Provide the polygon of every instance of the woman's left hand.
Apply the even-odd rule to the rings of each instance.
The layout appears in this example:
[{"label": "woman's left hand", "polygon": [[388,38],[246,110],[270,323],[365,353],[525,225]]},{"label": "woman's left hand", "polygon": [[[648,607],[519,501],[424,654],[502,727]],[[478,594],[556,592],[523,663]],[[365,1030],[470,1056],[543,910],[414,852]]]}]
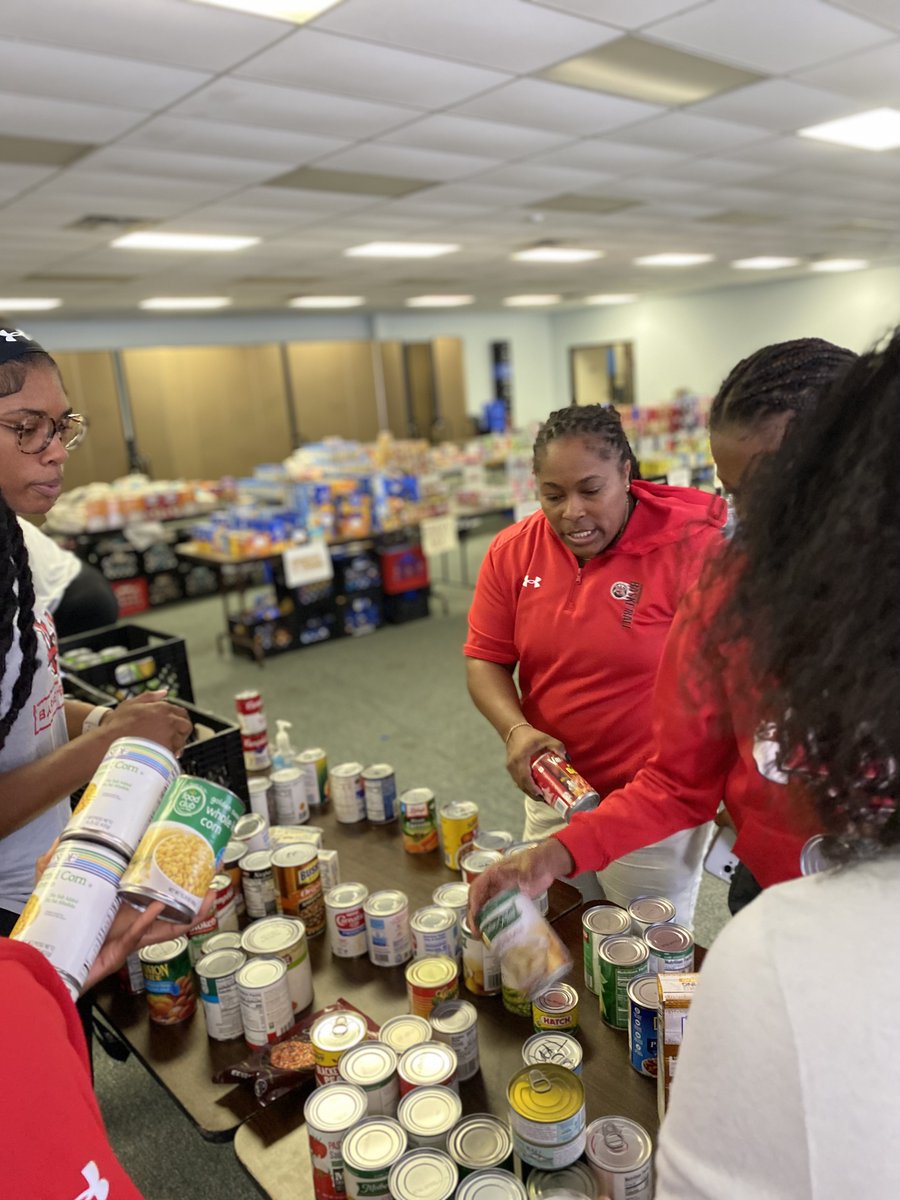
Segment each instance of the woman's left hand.
[{"label": "woman's left hand", "polygon": [[172,939],[185,934],[189,928],[205,919],[212,911],[215,901],[215,893],[211,890],[207,895],[198,915],[188,924],[163,921],[158,919],[165,906],[161,901],[152,901],[144,911],[139,911],[126,902],[122,902],[82,990],[86,990],[122,966],[129,954],[144,946]]}]

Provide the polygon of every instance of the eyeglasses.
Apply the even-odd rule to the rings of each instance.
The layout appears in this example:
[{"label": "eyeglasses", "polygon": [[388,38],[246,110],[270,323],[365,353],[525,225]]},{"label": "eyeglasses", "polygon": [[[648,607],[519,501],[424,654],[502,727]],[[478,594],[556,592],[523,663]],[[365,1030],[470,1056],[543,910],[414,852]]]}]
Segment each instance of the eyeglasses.
[{"label": "eyeglasses", "polygon": [[0,421],[0,426],[13,431],[16,435],[18,449],[25,454],[39,454],[48,448],[55,437],[59,437],[64,448],[69,451],[77,447],[83,439],[87,430],[87,422],[81,414],[69,413],[57,420],[45,413],[31,413],[15,424]]}]

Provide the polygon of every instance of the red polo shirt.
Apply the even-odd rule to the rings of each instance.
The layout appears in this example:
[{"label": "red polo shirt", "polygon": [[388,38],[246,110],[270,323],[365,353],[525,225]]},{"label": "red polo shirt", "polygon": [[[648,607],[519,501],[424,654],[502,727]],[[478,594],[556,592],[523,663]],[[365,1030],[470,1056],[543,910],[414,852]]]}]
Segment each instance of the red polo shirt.
[{"label": "red polo shirt", "polygon": [[613,547],[582,564],[554,532],[541,511],[504,530],[494,539],[482,564],[470,613],[465,656],[518,667],[524,716],[533,726],[562,740],[574,765],[602,796],[629,781],[651,753],[650,699],[664,641],[680,600],[698,576],[706,552],[720,542],[725,503],[698,490],[635,482],[631,490],[638,503],[620,539]]}]

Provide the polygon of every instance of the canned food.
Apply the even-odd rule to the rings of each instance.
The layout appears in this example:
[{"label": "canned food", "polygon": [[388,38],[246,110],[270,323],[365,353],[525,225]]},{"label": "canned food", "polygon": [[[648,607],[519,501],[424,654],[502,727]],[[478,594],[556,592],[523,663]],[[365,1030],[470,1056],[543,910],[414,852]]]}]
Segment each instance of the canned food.
[{"label": "canned food", "polygon": [[247,734],[241,733],[242,750],[246,772],[255,772],[267,770],[272,765],[267,732]]},{"label": "canned food", "polygon": [[405,851],[409,853],[427,853],[437,848],[438,844],[435,797],[433,792],[427,788],[421,787],[408,790],[400,795],[400,817],[403,845]]},{"label": "canned food", "polygon": [[497,1117],[486,1114],[473,1114],[462,1119],[449,1134],[447,1147],[448,1152],[459,1169],[460,1178],[464,1178],[475,1171],[493,1168],[513,1169],[513,1155],[512,1138],[508,1125]]},{"label": "canned food", "polygon": [[405,962],[413,955],[409,925],[408,902],[406,895],[399,890],[385,889],[371,894],[364,903],[367,946],[370,961],[376,966],[394,966]]},{"label": "canned food", "polygon": [[163,797],[165,790],[180,773],[178,762],[165,748],[151,741],[138,738],[119,738],[112,742],[85,789],[62,834],[60,839],[81,838],[100,842],[129,858],[133,855]]},{"label": "canned food", "polygon": [[366,1095],[368,1116],[396,1116],[400,1093],[397,1074],[398,1056],[394,1049],[384,1043],[367,1041],[344,1052],[339,1060],[338,1069],[341,1079],[362,1089]]},{"label": "canned food", "polygon": [[237,970],[236,980],[239,992],[241,1015],[245,1040],[251,1048],[263,1047],[275,1041],[290,1028],[293,1022],[293,1012],[286,965],[280,958],[251,958]]},{"label": "canned food", "polygon": [[600,981],[600,1011],[604,1021],[616,1028],[626,1029],[629,1015],[627,988],[632,979],[648,973],[649,949],[639,937],[623,936],[608,939],[601,944],[598,954]]},{"label": "canned food", "polygon": [[411,1047],[431,1040],[432,1034],[430,1023],[426,1018],[410,1014],[401,1014],[389,1019],[381,1027],[379,1033],[379,1039],[400,1054]]},{"label": "canned food", "polygon": [[266,720],[263,701],[260,693],[255,690],[247,689],[236,694],[234,698],[235,709],[237,713],[239,725],[242,734],[255,734],[266,733]]},{"label": "canned food", "polygon": [[295,762],[303,777],[308,807],[311,811],[324,808],[328,798],[328,779],[327,756],[322,748],[310,748],[297,755]]},{"label": "canned food", "polygon": [[360,1088],[339,1081],[314,1089],[305,1104],[303,1112],[310,1145],[313,1184],[316,1200],[341,1200],[346,1194],[341,1146],[344,1138],[367,1114],[366,1097]]},{"label": "canned food", "polygon": [[73,839],[59,843],[9,936],[39,950],[58,972],[73,997],[77,999],[119,907],[118,892],[127,865],[125,857],[112,848],[87,841]]},{"label": "canned food", "polygon": [[575,813],[595,809],[600,804],[600,796],[590,785],[558,751],[548,749],[538,753],[531,761],[531,775],[545,802],[567,823]]},{"label": "canned food", "polygon": [[240,864],[241,860],[247,852],[247,848],[244,843],[231,840],[226,845],[221,864],[222,871],[228,875],[233,885],[236,911],[239,915],[245,912]]},{"label": "canned food", "polygon": [[633,979],[629,984],[627,990],[629,1005],[628,1033],[630,1058],[632,1067],[641,1074],[656,1078],[658,1073],[657,1052],[658,987],[656,975],[644,975]]},{"label": "canned food", "polygon": [[320,1086],[326,1083],[336,1082],[339,1078],[338,1063],[342,1054],[365,1040],[369,1029],[361,1014],[353,1012],[339,1012],[322,1015],[310,1028],[310,1041],[314,1049],[316,1083]]},{"label": "canned food", "polygon": [[540,1067],[525,1067],[511,1078],[507,1092],[510,1122],[515,1149],[522,1161],[536,1167],[551,1168],[567,1166],[581,1156],[585,1142],[585,1106],[584,1087],[580,1078],[570,1071],[557,1065],[546,1064]]},{"label": "canned food", "polygon": [[389,1180],[390,1170],[406,1149],[406,1135],[398,1123],[390,1118],[368,1118],[358,1124],[344,1136],[341,1151],[344,1162],[344,1180],[347,1196],[352,1200],[391,1200]]},{"label": "canned food", "polygon": [[437,1041],[430,1041],[412,1047],[403,1053],[398,1063],[398,1073],[401,1095],[405,1095],[415,1088],[422,1086],[439,1086],[447,1087],[459,1093],[457,1056],[452,1047]]},{"label": "canned food", "polygon": [[251,957],[271,957],[279,959],[285,964],[292,1010],[295,1014],[304,1009],[312,1002],[313,994],[312,976],[306,940],[306,931],[302,921],[280,916],[260,920],[250,925],[243,933],[241,939],[242,950]]},{"label": "canned food", "polygon": [[158,1024],[175,1024],[187,1019],[195,1012],[196,998],[187,937],[181,937],[146,947],[139,951],[145,985],[150,1020]]},{"label": "canned food", "polygon": [[125,994],[133,996],[143,994],[145,990],[144,980],[138,952],[136,951],[126,957],[125,961],[118,971],[117,976],[121,989]]},{"label": "canned food", "polygon": [[587,1131],[586,1148],[587,1160],[596,1175],[601,1190],[612,1200],[651,1200],[653,1192],[652,1143],[648,1132],[635,1121],[624,1117],[611,1116],[600,1118],[592,1122]]},{"label": "canned food", "polygon": [[528,1038],[521,1049],[524,1065],[554,1064],[565,1068],[580,1076],[583,1068],[583,1050],[580,1043],[568,1033],[539,1033]]},{"label": "canned food", "polygon": [[556,1031],[574,1033],[578,1028],[578,992],[568,984],[556,984],[533,999],[532,1006],[533,1026],[535,1033]]},{"label": "canned food", "polygon": [[331,951],[337,957],[360,957],[368,952],[364,906],[369,891],[363,883],[348,882],[331,889],[325,895],[324,900],[326,915],[326,923]]},{"label": "canned food", "polygon": [[670,972],[692,973],[694,965],[694,940],[688,929],[673,923],[666,923],[650,927],[643,936],[650,952],[648,969],[650,974],[658,974]]},{"label": "canned food", "polygon": [[269,825],[267,818],[257,812],[249,812],[238,818],[233,829],[232,840],[242,842],[249,851],[269,850],[270,846]]},{"label": "canned food", "polygon": [[458,1179],[457,1169],[452,1159],[439,1149],[420,1148],[406,1151],[391,1169],[389,1176],[389,1193],[393,1200],[448,1200],[455,1195]]},{"label": "canned food", "polygon": [[584,912],[582,918],[582,940],[585,986],[595,994],[600,994],[599,969],[597,956],[600,944],[608,937],[625,935],[630,933],[632,925],[631,919],[626,910],[617,905],[609,903],[592,907]]},{"label": "canned food", "polygon": [[444,955],[456,959],[459,952],[459,930],[457,913],[452,909],[438,905],[430,905],[419,909],[413,914],[410,923],[414,956],[418,958],[433,955]]},{"label": "canned food", "polygon": [[329,776],[330,793],[336,820],[342,823],[354,823],[364,819],[366,814],[364,788],[362,778],[362,764],[355,762],[338,765],[330,769]]},{"label": "canned food", "polygon": [[471,801],[453,801],[440,806],[439,817],[444,864],[452,870],[459,869],[459,856],[461,848],[473,839],[478,827],[478,805]]},{"label": "canned food", "polygon": [[366,816],[371,823],[384,824],[394,821],[398,817],[396,778],[393,768],[387,764],[376,764],[363,770],[362,775]]},{"label": "canned food", "polygon": [[250,777],[247,782],[250,801],[250,810],[265,818],[268,825],[274,824],[276,820],[273,791],[271,785],[271,779],[267,776]]},{"label": "canned food", "polygon": [[569,1166],[556,1171],[534,1170],[527,1176],[527,1192],[528,1200],[560,1200],[564,1197],[581,1198],[588,1200],[598,1200],[597,1179],[587,1164],[577,1161]]},{"label": "canned food", "polygon": [[466,988],[475,994],[482,995],[493,995],[500,992],[502,985],[499,959],[492,949],[487,946],[480,935],[473,932],[465,918],[461,925],[463,977]]},{"label": "canned food", "polygon": [[433,1009],[429,1018],[435,1040],[451,1046],[457,1057],[457,1073],[459,1081],[465,1081],[475,1076],[480,1068],[477,1021],[477,1012],[471,1001],[450,999],[438,1003]]},{"label": "canned food", "polygon": [[192,966],[198,962],[204,951],[204,947],[209,938],[219,931],[216,917],[214,912],[200,922],[196,923],[188,929],[187,934],[189,945],[189,950]]},{"label": "canned food", "polygon": [[237,973],[247,960],[243,951],[234,949],[223,949],[206,953],[194,967],[199,982],[201,1001],[208,1036],[215,1040],[228,1040],[242,1036],[243,1028]]},{"label": "canned food", "polygon": [[[536,847],[541,845],[541,841],[525,841],[514,843],[508,847],[504,853],[504,857],[514,855]],[[546,891],[537,896],[532,898],[541,915],[546,916],[549,910],[549,893]]]},{"label": "canned food", "polygon": [[121,882],[120,894],[135,907],[144,908],[152,899],[164,902],[163,918],[178,921],[190,921],[196,916],[233,832],[235,823],[242,810],[242,803],[230,790],[204,779],[181,775],[168,788]]},{"label": "canned food", "polygon": [[507,990],[532,998],[561,979],[571,969],[571,959],[562,941],[540,914],[532,901],[517,889],[509,889],[490,899],[478,913],[478,924],[485,939],[500,958],[504,995]]},{"label": "canned food", "polygon": [[474,850],[497,850],[503,855],[514,842],[514,836],[510,832],[503,830],[483,830],[479,829],[473,838],[471,844]]},{"label": "canned food", "polygon": [[271,859],[274,875],[276,902],[278,911],[287,916],[294,916],[303,921],[309,936],[319,936],[325,930],[325,909],[319,867],[318,853],[314,845],[307,843],[298,843],[278,848],[272,854]]},{"label": "canned food", "polygon": [[214,934],[203,943],[202,950],[202,957],[214,952],[226,949],[241,949],[241,934],[236,931],[221,931]]},{"label": "canned food", "polygon": [[502,859],[502,854],[496,850],[481,851],[472,849],[461,861],[462,879],[467,883],[471,883],[489,867]]},{"label": "canned food", "polygon": [[248,916],[255,919],[273,915],[278,911],[271,851],[250,851],[241,860],[242,887],[245,904],[245,910]]},{"label": "canned food", "polygon": [[466,1177],[459,1185],[456,1195],[456,1200],[528,1200],[525,1187],[514,1174],[507,1170],[496,1168],[477,1171]]},{"label": "canned food", "polygon": [[340,868],[338,851],[334,849],[325,849],[319,848],[318,857],[322,891],[326,892],[340,883]]},{"label": "canned food", "polygon": [[676,915],[676,909],[670,900],[660,897],[646,896],[637,898],[630,903],[627,910],[632,922],[634,934],[642,936],[650,926],[673,921]]},{"label": "canned food", "polygon": [[405,973],[407,993],[410,1013],[426,1018],[430,1017],[435,1006],[458,996],[458,969],[456,960],[447,956],[438,955],[415,959],[407,966]]},{"label": "canned food", "polygon": [[462,1114],[462,1105],[459,1095],[446,1086],[422,1086],[414,1089],[402,1097],[399,1103],[397,1117],[407,1134],[409,1147],[427,1147],[445,1149],[450,1131],[456,1126]]},{"label": "canned food", "polygon": [[299,767],[286,767],[273,772],[271,779],[277,823],[289,826],[307,823],[310,814],[305,779]]},{"label": "canned food", "polygon": [[459,927],[467,914],[469,885],[461,881],[453,881],[438,886],[432,894],[432,904],[452,909],[456,914]]},{"label": "canned food", "polygon": [[214,877],[211,886],[215,893],[215,904],[214,911],[219,931],[237,931],[239,927],[234,887],[230,875],[224,871]]}]

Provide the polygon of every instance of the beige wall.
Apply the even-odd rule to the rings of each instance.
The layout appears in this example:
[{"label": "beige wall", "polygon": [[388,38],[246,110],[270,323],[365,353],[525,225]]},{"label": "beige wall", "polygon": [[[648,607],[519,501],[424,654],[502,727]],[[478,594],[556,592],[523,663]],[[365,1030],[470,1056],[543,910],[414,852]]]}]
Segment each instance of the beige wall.
[{"label": "beige wall", "polygon": [[65,485],[68,490],[95,481],[109,482],[127,472],[128,460],[118,401],[112,354],[104,351],[75,353],[62,353],[53,355],[59,366],[72,408],[88,419],[88,433],[81,445],[70,455],[65,467]]}]

